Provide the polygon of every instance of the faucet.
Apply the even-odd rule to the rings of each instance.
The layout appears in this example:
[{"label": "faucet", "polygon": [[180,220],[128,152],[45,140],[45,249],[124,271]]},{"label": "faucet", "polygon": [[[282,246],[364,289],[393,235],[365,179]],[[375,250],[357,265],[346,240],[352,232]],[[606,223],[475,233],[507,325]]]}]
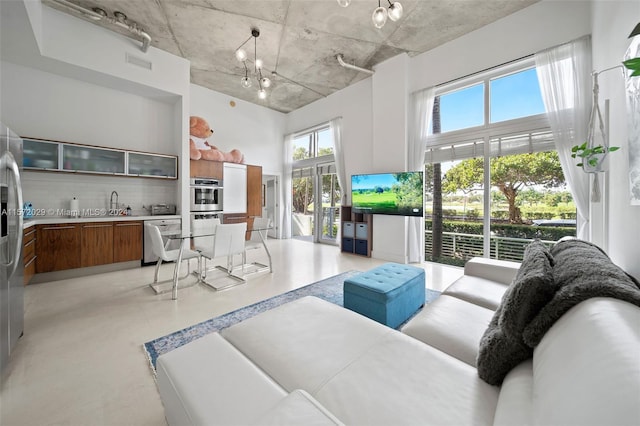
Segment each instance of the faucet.
[{"label": "faucet", "polygon": [[[118,207],[118,194],[114,189],[111,194],[110,199],[109,214],[111,215],[115,215]],[[114,207],[114,203],[113,198],[115,194],[115,210]]]}]

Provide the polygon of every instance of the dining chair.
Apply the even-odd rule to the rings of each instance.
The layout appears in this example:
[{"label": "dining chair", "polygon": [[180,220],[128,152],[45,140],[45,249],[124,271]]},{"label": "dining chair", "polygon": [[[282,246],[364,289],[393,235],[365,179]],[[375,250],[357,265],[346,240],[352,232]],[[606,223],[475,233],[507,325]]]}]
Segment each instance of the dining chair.
[{"label": "dining chair", "polygon": [[247,250],[259,249],[264,247],[264,243],[267,239],[267,235],[268,229],[271,224],[271,219],[266,217],[255,217],[253,223],[253,230],[251,230],[251,234],[249,240],[245,240],[245,249],[243,253],[243,264],[246,264],[246,254]]},{"label": "dining chair", "polygon": [[207,268],[202,268],[201,281],[204,283],[217,290],[229,287],[238,283],[245,282],[244,278],[233,274],[234,264],[234,256],[244,254],[244,245],[247,225],[245,221],[241,223],[227,224],[220,224],[216,226],[213,244],[209,250],[201,250],[200,255],[207,259],[212,260],[216,258],[225,257],[227,258],[226,268],[221,266],[215,268],[225,271],[228,277],[232,278],[237,282],[233,284],[220,286],[214,284],[206,281]]},{"label": "dining chair", "polygon": [[[158,294],[163,293],[173,290],[171,289],[161,289],[159,284],[173,281],[173,285],[175,288],[178,279],[184,278],[190,274],[190,265],[189,260],[193,258],[198,258],[200,263],[200,253],[186,248],[183,250],[182,259],[187,261],[187,275],[178,278],[180,265],[176,265],[178,273],[174,273],[174,279],[170,280],[166,280],[159,283],[158,282],[159,269],[163,261],[168,262],[177,261],[180,249],[176,249],[168,250],[163,241],[161,233],[158,227],[154,225],[147,224],[146,226],[151,239],[153,253],[159,257],[155,268],[154,279],[153,283],[149,286]],[[168,245],[171,240],[168,240],[166,244]],[[182,239],[180,243],[184,243]]]},{"label": "dining chair", "polygon": [[191,231],[192,235],[197,235],[210,234],[210,236],[193,238],[193,246],[197,251],[208,250],[213,246],[214,238],[214,234],[217,226],[221,224],[220,218],[212,218],[210,219],[191,219]]}]

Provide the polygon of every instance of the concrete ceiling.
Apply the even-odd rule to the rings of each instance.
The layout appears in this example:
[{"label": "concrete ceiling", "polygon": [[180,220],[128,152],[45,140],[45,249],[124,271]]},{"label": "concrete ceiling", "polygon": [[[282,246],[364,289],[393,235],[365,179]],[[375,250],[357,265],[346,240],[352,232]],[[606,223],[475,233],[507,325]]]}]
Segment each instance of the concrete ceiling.
[{"label": "concrete ceiling", "polygon": [[[528,6],[539,0],[401,0],[405,15],[397,22],[388,21],[382,29],[375,29],[370,16],[378,4],[375,0],[354,0],[344,9],[334,0],[69,0],[87,9],[102,8],[110,17],[118,10],[152,37],[154,47],[188,59],[191,63],[191,82],[237,98],[283,112],[292,111],[368,77],[365,73],[345,68],[338,64],[336,54],[343,54],[345,62],[367,69],[403,52],[414,56],[468,33]],[[261,30],[257,42],[258,57],[264,60],[264,75],[274,81],[265,100],[258,99],[255,79],[252,88],[243,88],[239,83],[245,72],[243,64],[236,60],[233,52],[250,36],[252,26]],[[136,39],[141,38],[104,20],[92,22]],[[87,18],[60,5],[53,0],[43,0],[44,4],[79,17]],[[245,46],[249,57],[253,58],[253,39]],[[253,68],[252,60],[248,65]]]}]

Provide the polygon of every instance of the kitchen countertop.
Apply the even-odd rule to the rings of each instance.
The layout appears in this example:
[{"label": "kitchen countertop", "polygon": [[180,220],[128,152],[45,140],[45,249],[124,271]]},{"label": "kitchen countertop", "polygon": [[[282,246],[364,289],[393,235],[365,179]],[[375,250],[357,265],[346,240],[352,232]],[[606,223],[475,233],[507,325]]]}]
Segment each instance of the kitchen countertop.
[{"label": "kitchen countertop", "polygon": [[84,223],[91,222],[141,221],[150,220],[157,220],[180,219],[181,215],[158,215],[154,216],[148,215],[142,216],[105,216],[71,217],[56,216],[50,217],[45,216],[32,218],[33,219],[25,219],[23,228],[26,229],[35,225],[46,224]]}]

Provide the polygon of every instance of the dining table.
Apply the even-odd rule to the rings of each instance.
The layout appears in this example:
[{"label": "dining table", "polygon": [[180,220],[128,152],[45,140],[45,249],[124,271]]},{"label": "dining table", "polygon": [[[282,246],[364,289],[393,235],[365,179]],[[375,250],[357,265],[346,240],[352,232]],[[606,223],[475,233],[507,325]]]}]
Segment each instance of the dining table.
[{"label": "dining table", "polygon": [[[161,232],[163,236],[167,237],[169,241],[180,240],[178,258],[176,259],[173,276],[172,296],[172,300],[178,300],[179,279],[178,281],[179,270],[185,247],[195,239],[207,237],[215,237],[215,229],[203,231],[192,231],[188,233],[184,233],[178,230]],[[255,262],[248,266],[258,267],[251,273],[267,271],[273,272],[272,257],[267,245],[265,236],[268,230],[272,229],[274,226],[256,226],[247,229],[247,232],[257,232],[259,236],[263,247],[268,258],[268,266]],[[203,282],[202,271],[197,270],[198,282]],[[248,265],[242,264],[243,269]],[[199,266],[203,263],[199,261]]]}]

